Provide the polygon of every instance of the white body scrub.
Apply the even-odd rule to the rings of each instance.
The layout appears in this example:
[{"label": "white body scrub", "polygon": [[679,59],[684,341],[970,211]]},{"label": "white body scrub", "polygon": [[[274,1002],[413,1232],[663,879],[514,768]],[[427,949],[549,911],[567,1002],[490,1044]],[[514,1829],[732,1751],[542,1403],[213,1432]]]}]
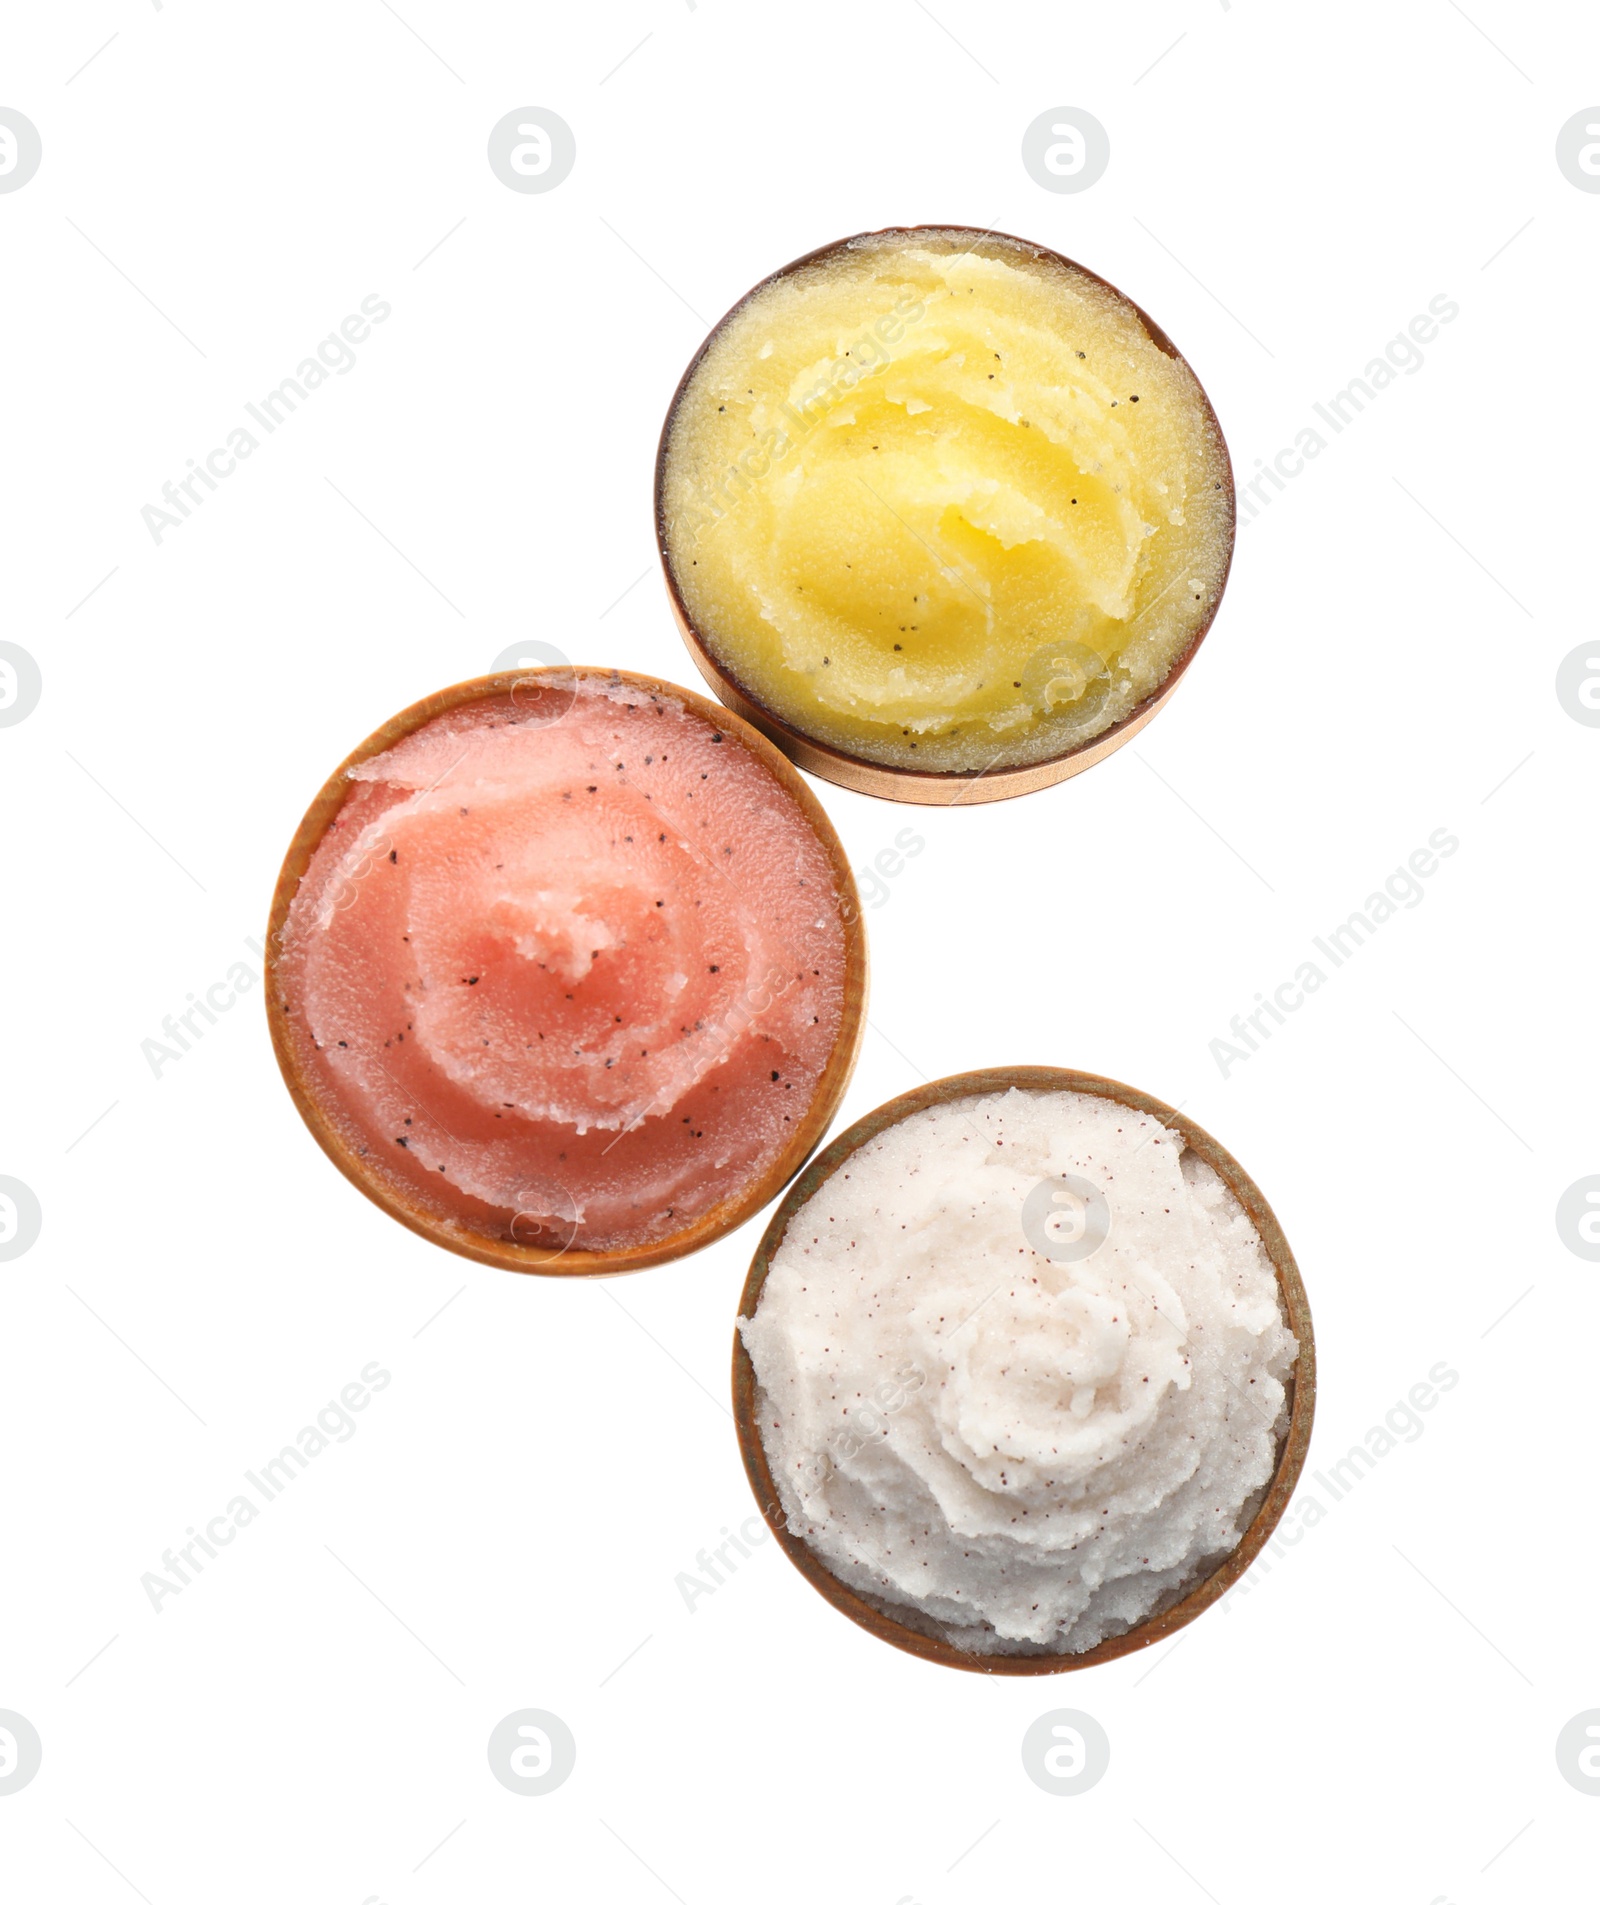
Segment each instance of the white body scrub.
[{"label": "white body scrub", "polygon": [[[977,1653],[1081,1653],[1167,1607],[1239,1543],[1274,1472],[1288,1424],[1286,1384],[1296,1353],[1272,1266],[1244,1210],[1214,1171],[1150,1115],[1082,1093],[1010,1091],[924,1108],[882,1132],[847,1159],[794,1216],[771,1262],[755,1315],[739,1325],[757,1380],[757,1424],[789,1525],[840,1580],[893,1619]],[[1067,1176],[1092,1189],[1087,1236],[1040,1217],[1040,1181]],[[1055,1194],[1060,1218],[1083,1207]]]}]

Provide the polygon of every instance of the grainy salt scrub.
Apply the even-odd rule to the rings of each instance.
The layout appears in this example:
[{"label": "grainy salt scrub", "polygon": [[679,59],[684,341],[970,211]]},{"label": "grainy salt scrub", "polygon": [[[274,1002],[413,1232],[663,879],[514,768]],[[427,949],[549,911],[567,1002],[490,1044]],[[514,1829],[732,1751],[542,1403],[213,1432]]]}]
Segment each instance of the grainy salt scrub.
[{"label": "grainy salt scrub", "polygon": [[1235,512],[1227,456],[1214,414],[1194,374],[1121,293],[1051,252],[993,233],[917,230],[864,234],[766,280],[721,323],[690,373],[668,424],[660,472],[660,528],[672,578],[706,651],[752,701],[799,733],[857,759],[907,770],[972,773],[1033,763],[1076,749],[1125,719],[1161,685],[1213,617],[1230,562]]},{"label": "grainy salt scrub", "polygon": [[445,1224],[492,1239],[610,1252],[670,1237],[748,1187],[778,1160],[808,1115],[839,1038],[846,987],[846,932],[834,864],[813,820],[754,749],[673,695],[597,674],[540,678],[445,711],[348,771],[348,795],[310,857],[280,936],[274,1008],[310,1095],[371,1177]]},{"label": "grainy salt scrub", "polygon": [[[757,1380],[757,1424],[789,1525],[839,1579],[895,1620],[979,1654],[1081,1653],[1167,1607],[1238,1544],[1274,1472],[1288,1424],[1286,1381],[1297,1353],[1270,1260],[1242,1207],[1213,1170],[1151,1116],[1085,1093],[1006,1091],[928,1107],[891,1126],[851,1155],[790,1219],[753,1316],[739,1325]],[[1087,1256],[1023,1209],[1040,1182],[1066,1176],[1103,1198],[1110,1229]]]}]

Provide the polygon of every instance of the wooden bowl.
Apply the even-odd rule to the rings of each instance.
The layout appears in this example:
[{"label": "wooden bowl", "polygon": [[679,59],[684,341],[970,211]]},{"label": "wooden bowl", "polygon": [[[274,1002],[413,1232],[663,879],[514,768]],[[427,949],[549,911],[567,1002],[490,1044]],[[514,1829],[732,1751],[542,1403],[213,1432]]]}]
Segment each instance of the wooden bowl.
[{"label": "wooden bowl", "polygon": [[[800,269],[824,262],[857,241],[847,238],[813,250],[769,275],[738,300],[708,334],[686,368],[669,406],[658,445],[654,498],[657,542],[672,613],[693,661],[715,694],[806,771],[856,792],[911,804],[950,805],[1005,800],[1059,783],[1106,759],[1144,728],[1171,697],[1213,623],[1226,588],[1236,537],[1235,487],[1229,453],[1215,411],[1197,375],[1194,383],[1217,434],[1229,511],[1228,549],[1220,583],[1209,611],[1156,688],[1123,719],[1095,737],[1042,761],[975,771],[926,771],[865,760],[802,732],[762,703],[713,655],[688,611],[672,567],[665,507],[667,453],[676,416],[700,362],[728,320],[765,287]],[[956,226],[890,227],[864,236],[897,237],[936,234],[969,240],[969,250],[991,240],[997,250],[1018,247],[1071,268],[1109,290],[1134,312],[1155,347],[1195,373],[1169,336],[1135,302],[1106,279],[1045,246],[995,231]]]},{"label": "wooden bowl", "polygon": [[1287,1383],[1288,1425],[1275,1472],[1241,1541],[1175,1601],[1127,1632],[1077,1654],[1018,1655],[970,1653],[941,1637],[896,1620],[843,1583],[802,1538],[790,1532],[758,1426],[756,1373],[736,1327],[733,1354],[733,1399],[737,1436],[748,1479],[764,1517],[794,1565],[827,1601],[869,1632],[910,1654],[950,1667],[994,1675],[1027,1676],[1074,1671],[1126,1655],[1167,1639],[1217,1600],[1248,1568],[1280,1520],[1304,1467],[1312,1428],[1316,1375],[1314,1335],[1306,1292],[1282,1229],[1258,1187],[1227,1150],[1192,1120],[1146,1093],[1093,1074],[1048,1067],[1003,1067],[958,1074],[925,1085],[887,1102],[834,1139],[799,1176],[769,1223],[749,1271],[738,1312],[741,1319],[755,1316],[771,1262],[791,1222],[833,1173],[864,1145],[900,1120],[937,1105],[1012,1089],[1040,1092],[1070,1091],[1104,1098],[1158,1119],[1215,1171],[1245,1210],[1276,1272],[1284,1316],[1298,1343],[1298,1354]]},{"label": "wooden bowl", "polygon": [[[391,718],[352,751],[323,785],[298,826],[279,873],[267,925],[264,993],[274,1050],[290,1096],[313,1137],[344,1176],[389,1215],[419,1235],[472,1260],[506,1270],[573,1277],[635,1271],[689,1254],[727,1234],[768,1203],[797,1172],[831,1122],[855,1067],[866,1024],[867,950],[859,897],[839,836],[808,784],[772,745],[727,709],[675,684],[631,672],[580,665],[514,670],[461,682],[419,701]],[[348,796],[350,769],[393,746],[437,716],[477,701],[507,695],[530,683],[575,687],[587,680],[623,685],[678,702],[753,753],[807,818],[826,851],[834,873],[846,943],[845,996],[839,1032],[811,1103],[783,1152],[760,1176],[680,1231],[647,1244],[609,1251],[563,1249],[475,1232],[448,1223],[358,1156],[314,1096],[286,1026],[286,1004],[280,988],[280,936],[296,891],[314,853]]]}]

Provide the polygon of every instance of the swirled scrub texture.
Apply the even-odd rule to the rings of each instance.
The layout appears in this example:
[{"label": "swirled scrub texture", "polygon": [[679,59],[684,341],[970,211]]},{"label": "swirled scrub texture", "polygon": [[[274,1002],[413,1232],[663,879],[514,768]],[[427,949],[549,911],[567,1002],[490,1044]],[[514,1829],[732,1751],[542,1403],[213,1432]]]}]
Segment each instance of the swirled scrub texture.
[{"label": "swirled scrub texture", "polygon": [[[757,1424],[789,1525],[839,1579],[893,1619],[977,1653],[1080,1653],[1162,1611],[1238,1544],[1272,1475],[1289,1421],[1285,1382],[1296,1354],[1271,1265],[1244,1211],[1214,1171],[1150,1116],[1082,1093],[1008,1091],[924,1109],[893,1125],[848,1158],[791,1219],[742,1337],[757,1376]],[[1078,1246],[1059,1218],[1039,1221],[1040,1183],[1064,1178],[1082,1194]]]},{"label": "swirled scrub texture", "polygon": [[831,861],[810,820],[758,755],[685,704],[598,676],[541,681],[443,714],[349,772],[349,795],[313,855],[286,918],[278,967],[280,998],[313,1097],[370,1170],[439,1219],[492,1238],[611,1251],[670,1236],[748,1186],[780,1156],[807,1112],[840,1031],[846,939]]},{"label": "swirled scrub texture", "polygon": [[948,772],[1027,764],[1069,752],[1120,722],[1156,691],[1212,618],[1230,562],[1235,510],[1225,448],[1212,409],[1188,365],[1155,342],[1128,299],[1072,264],[1016,240],[959,233],[894,232],[858,237],[763,283],[719,326],[685,383],[664,443],[660,516],[671,575],[706,650],[750,699],[807,737],[874,764]]}]

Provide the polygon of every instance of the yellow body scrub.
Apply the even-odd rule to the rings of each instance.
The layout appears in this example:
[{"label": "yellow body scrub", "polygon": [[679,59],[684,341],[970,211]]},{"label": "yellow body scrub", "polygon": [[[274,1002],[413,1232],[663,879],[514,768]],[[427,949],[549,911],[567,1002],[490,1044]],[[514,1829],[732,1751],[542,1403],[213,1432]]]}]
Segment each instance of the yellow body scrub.
[{"label": "yellow body scrub", "polygon": [[996,234],[933,229],[862,234],[802,260],[762,283],[719,324],[684,378],[664,432],[658,474],[658,530],[677,610],[711,677],[816,769],[865,786],[828,756],[917,774],[998,775],[1077,755],[1136,714],[1149,715],[1212,621],[1227,575],[1234,531],[1233,484],[1222,434],[1201,385],[1164,335],[1114,288],[1050,251]]}]

